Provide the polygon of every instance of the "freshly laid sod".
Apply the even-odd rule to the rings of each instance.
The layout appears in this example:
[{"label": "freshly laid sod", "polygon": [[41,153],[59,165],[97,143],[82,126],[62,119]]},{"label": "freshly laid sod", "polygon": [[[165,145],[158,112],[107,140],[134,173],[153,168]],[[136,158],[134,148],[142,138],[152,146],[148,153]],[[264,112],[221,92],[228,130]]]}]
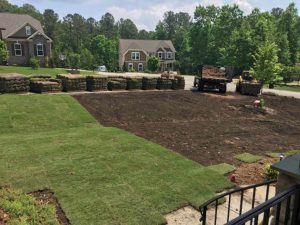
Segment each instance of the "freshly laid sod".
[{"label": "freshly laid sod", "polygon": [[[65,74],[67,73],[66,69],[52,68],[40,68],[36,70],[34,70],[30,67],[26,67],[8,66],[0,66],[0,74],[3,73],[17,73],[25,75],[42,74],[48,74],[52,76],[53,78],[56,77],[57,74]],[[92,74],[95,72],[89,71],[84,71],[83,74]]]},{"label": "freshly laid sod", "polygon": [[236,154],[235,158],[243,162],[249,163],[253,163],[258,161],[262,159],[264,157],[256,155],[255,155],[248,153],[245,153],[237,155]]},{"label": "freshly laid sod", "polygon": [[216,192],[233,185],[222,175],[223,171],[216,166],[212,169],[202,166],[158,145],[119,129],[102,127],[71,97],[66,95],[45,96],[35,95],[26,96],[14,95],[1,95],[0,100],[0,186],[9,186],[29,192],[39,189],[49,188],[54,192],[67,216],[73,225],[114,224],[162,224],[166,222],[163,215],[187,204],[197,206],[215,195]]},{"label": "freshly laid sod", "polygon": [[[291,151],[283,152],[283,155],[286,157],[292,156],[296,154],[300,153],[300,150],[289,150]],[[280,153],[269,152],[265,154],[268,156],[274,158],[278,158],[280,157]]]}]

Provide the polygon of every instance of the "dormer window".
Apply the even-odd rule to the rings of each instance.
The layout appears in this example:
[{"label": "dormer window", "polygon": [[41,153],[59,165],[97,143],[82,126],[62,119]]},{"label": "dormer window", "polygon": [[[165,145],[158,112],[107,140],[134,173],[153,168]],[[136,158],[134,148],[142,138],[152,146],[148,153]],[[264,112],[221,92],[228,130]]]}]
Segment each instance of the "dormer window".
[{"label": "dormer window", "polygon": [[25,29],[26,31],[26,35],[29,36],[32,34],[32,31],[30,26],[26,26]]},{"label": "dormer window", "polygon": [[140,52],[132,52],[131,55],[131,59],[134,60],[140,60]]},{"label": "dormer window", "polygon": [[167,59],[172,59],[172,52],[167,52]]}]

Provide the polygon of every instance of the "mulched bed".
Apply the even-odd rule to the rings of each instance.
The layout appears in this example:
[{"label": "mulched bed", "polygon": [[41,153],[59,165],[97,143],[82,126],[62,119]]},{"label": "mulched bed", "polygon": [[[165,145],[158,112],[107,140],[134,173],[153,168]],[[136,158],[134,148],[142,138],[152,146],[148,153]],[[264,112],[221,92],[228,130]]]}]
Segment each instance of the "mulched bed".
[{"label": "mulched bed", "polygon": [[51,204],[55,206],[56,210],[57,218],[60,224],[63,225],[71,225],[70,221],[69,221],[61,207],[57,199],[52,191],[48,189],[44,189],[46,190],[40,190],[30,193],[30,195],[31,195],[37,199],[40,203],[45,204]]},{"label": "mulched bed", "polygon": [[299,139],[300,133],[300,99],[274,96],[264,96],[266,106],[275,113],[257,113],[250,110],[245,110],[245,105],[249,105],[257,98],[250,96],[245,96],[232,94],[224,95],[201,93],[180,90],[175,92],[166,91],[156,92],[96,94],[87,94],[74,96],[100,123],[106,126],[112,126],[121,128],[173,150],[187,157],[204,165],[210,165],[224,162],[236,165],[242,164],[234,158],[235,155],[246,152],[262,156],[266,152],[280,152],[295,149],[300,149],[300,143]]}]

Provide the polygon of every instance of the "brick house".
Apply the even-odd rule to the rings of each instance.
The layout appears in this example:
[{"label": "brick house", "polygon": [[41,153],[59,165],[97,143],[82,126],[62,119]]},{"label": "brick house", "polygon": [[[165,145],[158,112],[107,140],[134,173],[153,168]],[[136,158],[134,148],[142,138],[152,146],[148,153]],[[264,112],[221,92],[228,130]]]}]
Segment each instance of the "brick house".
[{"label": "brick house", "polygon": [[140,40],[124,39],[120,39],[119,50],[119,67],[122,68],[125,66],[127,70],[133,68],[137,71],[141,72],[147,69],[147,61],[149,57],[155,56],[160,59],[160,71],[174,70],[176,61],[175,57],[176,51],[171,40]]},{"label": "brick house", "polygon": [[37,57],[40,61],[40,66],[45,66],[45,62],[51,58],[51,45],[52,41],[44,32],[40,22],[32,17],[28,15],[24,14],[4,13],[0,13],[0,19],[1,37],[6,43],[9,54],[8,65],[27,65],[30,58],[33,57]]}]

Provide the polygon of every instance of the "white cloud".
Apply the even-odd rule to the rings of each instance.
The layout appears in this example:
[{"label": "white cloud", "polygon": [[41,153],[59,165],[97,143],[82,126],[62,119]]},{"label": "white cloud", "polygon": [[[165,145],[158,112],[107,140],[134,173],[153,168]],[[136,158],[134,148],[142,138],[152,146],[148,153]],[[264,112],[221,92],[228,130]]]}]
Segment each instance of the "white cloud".
[{"label": "white cloud", "polygon": [[244,13],[247,15],[250,14],[254,7],[247,1],[249,0],[234,0],[234,3],[238,5],[241,10],[245,12]]}]

